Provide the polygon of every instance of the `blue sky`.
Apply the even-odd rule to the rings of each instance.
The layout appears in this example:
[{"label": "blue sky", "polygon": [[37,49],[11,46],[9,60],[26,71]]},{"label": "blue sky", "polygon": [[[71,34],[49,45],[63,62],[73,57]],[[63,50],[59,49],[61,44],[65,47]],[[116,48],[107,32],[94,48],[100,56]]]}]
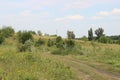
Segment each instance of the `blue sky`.
[{"label": "blue sky", "polygon": [[94,31],[95,30],[99,27],[101,27],[105,30],[105,34],[108,35],[120,35],[120,0],[0,0],[0,27],[4,26],[4,25],[8,26],[12,26],[16,31],[21,30],[32,30],[36,31],[41,30],[42,33],[55,34],[57,29],[57,34],[63,37],[64,37],[68,36],[66,34],[67,30],[75,31],[74,32],[76,36],[77,37],[81,37],[85,35],[87,36],[88,29],[92,27]]}]

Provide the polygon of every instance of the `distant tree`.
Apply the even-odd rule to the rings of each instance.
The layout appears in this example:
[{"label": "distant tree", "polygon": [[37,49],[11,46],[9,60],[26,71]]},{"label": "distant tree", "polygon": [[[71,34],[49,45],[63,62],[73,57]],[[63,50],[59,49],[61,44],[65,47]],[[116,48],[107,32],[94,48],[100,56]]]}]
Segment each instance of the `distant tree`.
[{"label": "distant tree", "polygon": [[93,31],[91,27],[89,31],[88,29],[88,39],[89,41],[93,40]]},{"label": "distant tree", "polygon": [[89,39],[85,36],[84,36],[80,38],[80,40],[87,41]]},{"label": "distant tree", "polygon": [[36,35],[36,32],[34,31],[29,31],[31,34]]},{"label": "distant tree", "polygon": [[0,30],[0,34],[6,38],[13,36],[14,32],[15,32],[13,28],[10,26],[2,26],[4,27]]},{"label": "distant tree", "polygon": [[51,36],[49,34],[45,33],[44,36]]},{"label": "distant tree", "polygon": [[102,43],[108,43],[108,38],[105,36],[101,36],[98,41]]},{"label": "distant tree", "polygon": [[105,34],[103,34],[104,30],[105,29],[99,28],[95,30],[95,34],[97,35],[97,39],[98,39]]},{"label": "distant tree", "polygon": [[39,36],[42,36],[42,32],[40,30],[37,32]]},{"label": "distant tree", "polygon": [[115,35],[111,36],[106,36],[112,39],[113,40],[119,40],[120,36],[120,35]]},{"label": "distant tree", "polygon": [[102,43],[112,43],[112,40],[108,37],[104,35],[100,37],[98,41]]},{"label": "distant tree", "polygon": [[57,35],[55,34],[53,35],[49,35],[52,37],[57,37]]},{"label": "distant tree", "polygon": [[19,42],[23,44],[28,40],[29,40],[33,41],[33,37],[31,33],[28,31],[29,32],[25,31],[22,31],[24,32],[19,31],[17,34]]},{"label": "distant tree", "polygon": [[73,31],[67,31],[67,35],[68,39],[75,39],[75,35]]}]

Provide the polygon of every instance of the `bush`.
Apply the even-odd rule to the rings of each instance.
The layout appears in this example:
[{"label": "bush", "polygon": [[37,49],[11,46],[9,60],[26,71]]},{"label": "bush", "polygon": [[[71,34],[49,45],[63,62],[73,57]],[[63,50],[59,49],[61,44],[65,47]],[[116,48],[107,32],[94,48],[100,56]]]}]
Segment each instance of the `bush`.
[{"label": "bush", "polygon": [[18,51],[21,52],[25,52],[27,49],[27,47],[23,44],[19,44],[17,45],[18,47]]},{"label": "bush", "polygon": [[58,48],[62,48],[60,49],[64,48],[65,45],[63,41],[62,41],[58,43],[56,43],[56,47]]},{"label": "bush", "polygon": [[33,41],[33,37],[31,33],[26,31],[21,32],[20,30],[17,34],[19,42],[23,44],[28,40],[29,40]]},{"label": "bush", "polygon": [[59,35],[56,39],[56,47],[59,48],[63,48],[64,44],[64,43],[61,37]]},{"label": "bush", "polygon": [[80,40],[87,41],[88,41],[88,38],[86,36],[82,36],[84,37],[80,38]]},{"label": "bush", "polygon": [[26,44],[19,44],[18,46],[18,50],[19,52],[23,52],[27,51],[32,52],[32,50],[33,42],[30,40],[29,40],[24,43]]},{"label": "bush", "polygon": [[3,36],[7,38],[13,36],[14,32],[14,29],[9,26],[7,26],[3,27],[0,31],[0,34]]},{"label": "bush", "polygon": [[47,46],[50,47],[54,45],[54,43],[50,38],[47,43]]},{"label": "bush", "polygon": [[98,41],[102,43],[112,43],[111,39],[105,36],[101,36]]},{"label": "bush", "polygon": [[37,46],[37,47],[45,44],[45,41],[40,38],[39,38],[37,42],[36,40],[35,46]]},{"label": "bush", "polygon": [[75,46],[75,42],[73,40],[69,39],[66,41],[66,47],[69,48],[73,48]]},{"label": "bush", "polygon": [[117,42],[119,45],[120,43],[120,37]]},{"label": "bush", "polygon": [[2,44],[5,40],[5,39],[1,34],[0,36],[0,44]]},{"label": "bush", "polygon": [[56,43],[58,43],[62,41],[61,35],[60,37],[59,35],[56,39]]}]

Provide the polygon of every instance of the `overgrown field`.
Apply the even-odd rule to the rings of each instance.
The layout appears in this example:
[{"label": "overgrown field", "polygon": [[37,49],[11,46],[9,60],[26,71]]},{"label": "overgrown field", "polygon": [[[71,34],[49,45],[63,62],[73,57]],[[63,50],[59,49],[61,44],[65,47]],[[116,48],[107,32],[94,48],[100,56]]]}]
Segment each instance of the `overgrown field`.
[{"label": "overgrown field", "polygon": [[75,78],[73,73],[71,69],[70,71],[70,67],[66,66],[59,61],[45,57],[45,56],[43,57],[40,55],[45,53],[38,52],[34,53],[30,52],[22,52],[22,53],[15,51],[17,50],[15,46],[13,45],[1,45],[0,48],[0,80],[74,80]]},{"label": "overgrown field", "polygon": [[0,80],[120,80],[120,45],[116,44],[104,44],[93,41],[89,41],[73,40],[61,39],[59,36],[57,40],[56,37],[54,37],[34,36],[34,41],[32,41],[28,40],[23,43],[25,44],[19,43],[17,38],[13,36],[13,37],[6,38],[4,42],[0,45]]}]

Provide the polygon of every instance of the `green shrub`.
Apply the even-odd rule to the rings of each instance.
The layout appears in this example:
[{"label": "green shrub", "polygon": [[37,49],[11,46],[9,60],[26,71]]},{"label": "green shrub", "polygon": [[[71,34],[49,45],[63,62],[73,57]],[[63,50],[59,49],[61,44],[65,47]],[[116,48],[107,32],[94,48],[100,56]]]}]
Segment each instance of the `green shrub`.
[{"label": "green shrub", "polygon": [[19,42],[23,44],[28,40],[32,40],[33,42],[33,37],[31,33],[28,31],[29,32],[25,31],[22,31],[24,32],[19,31],[17,34]]},{"label": "green shrub", "polygon": [[82,36],[84,37],[80,38],[80,40],[87,41],[88,41],[88,38],[86,36]]},{"label": "green shrub", "polygon": [[102,43],[112,43],[112,40],[109,38],[105,36],[101,36],[98,41]]},{"label": "green shrub", "polygon": [[0,36],[0,44],[2,44],[5,40],[5,39],[1,34]]},{"label": "green shrub", "polygon": [[59,35],[56,39],[56,43],[55,43],[57,48],[63,48],[64,44],[64,43],[61,37]]},{"label": "green shrub", "polygon": [[59,35],[56,39],[56,43],[58,43],[62,41],[61,35],[60,37]]},{"label": "green shrub", "polygon": [[54,45],[54,43],[50,38],[47,43],[47,46],[50,47]]},{"label": "green shrub", "polygon": [[18,51],[21,52],[25,52],[27,48],[26,47],[24,44],[18,44],[17,47]]},{"label": "green shrub", "polygon": [[65,46],[64,42],[60,41],[62,42],[56,43],[56,47],[59,48],[64,48],[64,44]]},{"label": "green shrub", "polygon": [[37,47],[45,44],[45,41],[40,38],[36,41],[35,46],[37,46]]},{"label": "green shrub", "polygon": [[5,37],[7,37],[5,38],[13,36],[15,31],[14,30],[12,27],[8,26],[5,26],[0,30],[0,34]]},{"label": "green shrub", "polygon": [[120,44],[120,37],[119,40],[118,39],[117,43]]},{"label": "green shrub", "polygon": [[19,52],[23,52],[27,51],[32,52],[32,50],[33,42],[30,40],[28,40],[24,43],[26,44],[19,44],[18,46],[18,50]]},{"label": "green shrub", "polygon": [[61,41],[62,42],[56,43],[56,45],[57,49],[54,50],[50,53],[54,54],[61,55],[66,55],[71,54],[72,50],[73,51],[75,44],[75,42],[73,40],[69,39],[65,41],[65,43]]},{"label": "green shrub", "polygon": [[73,48],[75,46],[75,42],[73,40],[69,39],[66,41],[66,44],[67,48]]}]

